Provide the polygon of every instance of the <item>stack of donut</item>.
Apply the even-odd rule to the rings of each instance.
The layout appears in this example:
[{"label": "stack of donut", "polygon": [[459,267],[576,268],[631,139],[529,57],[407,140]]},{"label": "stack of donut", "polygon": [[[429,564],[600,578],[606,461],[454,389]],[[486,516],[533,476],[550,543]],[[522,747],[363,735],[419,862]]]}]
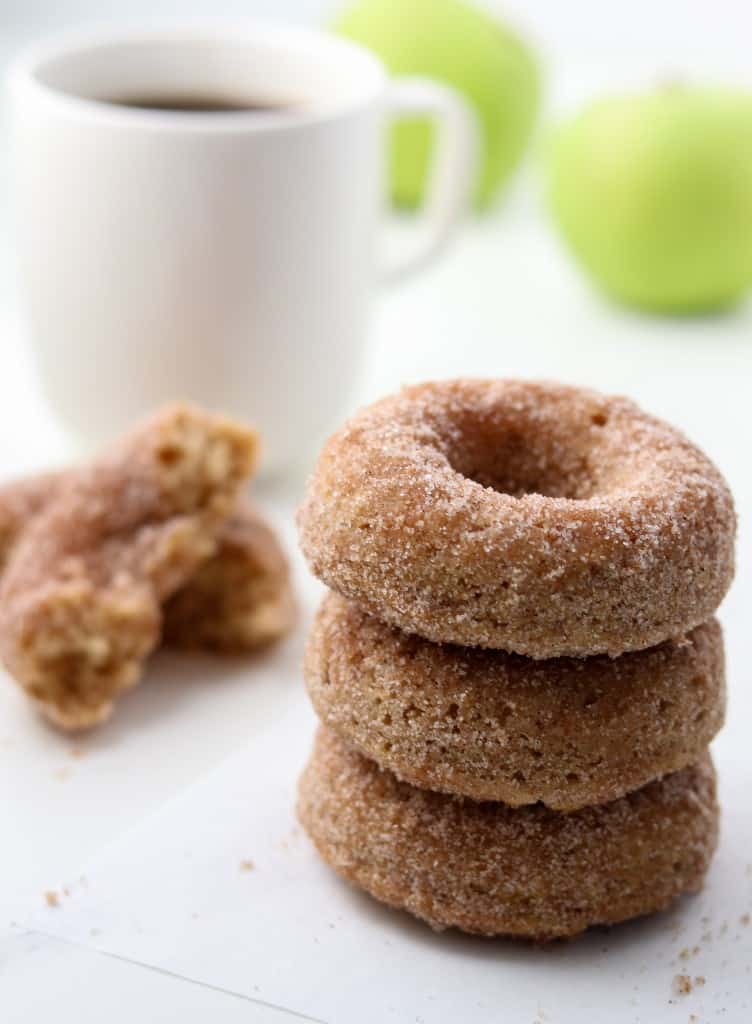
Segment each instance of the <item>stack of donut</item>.
[{"label": "stack of donut", "polygon": [[305,664],[306,685],[322,724],[300,785],[299,816],[323,858],[343,876],[391,905],[405,908],[438,928],[456,926],[470,932],[550,939],[659,910],[683,892],[699,889],[717,842],[718,822],[714,770],[707,747],[724,720],[725,692],[722,632],[713,616],[733,577],[735,518],[730,491],[712,463],[678,431],[640,411],[631,401],[556,384],[508,381],[457,380],[410,387],[359,412],[324,447],[299,514],[301,546],[313,572],[329,586],[309,638]]}]

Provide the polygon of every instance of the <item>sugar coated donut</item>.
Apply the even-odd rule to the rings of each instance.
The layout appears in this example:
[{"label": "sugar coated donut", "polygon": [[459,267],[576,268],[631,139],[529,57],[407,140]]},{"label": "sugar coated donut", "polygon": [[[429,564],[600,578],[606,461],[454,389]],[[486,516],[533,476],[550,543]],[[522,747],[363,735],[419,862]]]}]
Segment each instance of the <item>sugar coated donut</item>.
[{"label": "sugar coated donut", "polygon": [[696,766],[671,774],[611,803],[563,814],[538,805],[512,809],[500,803],[478,802],[414,788],[350,749],[331,732],[321,728],[300,785],[298,810],[301,821],[322,856],[338,873],[386,903],[409,910],[438,929],[453,925],[470,932],[546,939],[577,934],[593,924],[611,924],[666,907],[678,894],[699,889],[717,841],[718,821],[714,770],[706,753]]},{"label": "sugar coated donut", "polygon": [[65,729],[87,729],[111,715],[115,696],[139,682],[145,661],[161,639],[162,606],[216,550],[218,533],[234,508],[256,461],[257,435],[239,423],[181,403],[166,406],[103,451],[95,460],[65,478],[13,547],[0,587],[0,654],[7,669],[51,722]]},{"label": "sugar coated donut", "polygon": [[170,598],[164,608],[163,641],[169,645],[186,648],[201,648],[230,653],[252,651],[275,642],[290,631],[296,620],[296,607],[287,559],[274,530],[248,502],[242,502],[222,526],[214,555],[200,566],[185,586]]},{"label": "sugar coated donut", "polygon": [[628,400],[563,385],[539,382],[456,380],[412,386],[359,412],[324,446],[298,517],[301,545],[314,574],[382,620],[433,641],[502,649],[537,658],[610,654],[645,648],[684,634],[713,615],[732,579],[735,517],[729,489],[711,462],[677,430],[646,414]]},{"label": "sugar coated donut", "polygon": [[[296,607],[287,560],[275,532],[248,501],[242,499],[218,531],[214,554],[200,565],[186,584],[169,599],[163,609],[162,642],[178,647],[206,649],[229,653],[254,651],[279,639],[291,630],[296,620]],[[29,476],[0,484],[0,573],[4,569],[23,534],[35,517],[50,504],[76,471],[71,470]]]},{"label": "sugar coated donut", "polygon": [[311,631],[305,658],[305,679],[315,710],[323,722],[356,749],[414,785],[484,800],[499,800],[514,806],[541,801],[553,808],[567,811],[616,799],[657,777],[697,762],[723,723],[725,704],[724,660],[721,628],[714,619],[692,631],[687,638],[612,659],[604,655],[586,659],[564,658],[538,661],[503,652],[433,644],[384,625],[347,600],[330,592],[324,599]]}]

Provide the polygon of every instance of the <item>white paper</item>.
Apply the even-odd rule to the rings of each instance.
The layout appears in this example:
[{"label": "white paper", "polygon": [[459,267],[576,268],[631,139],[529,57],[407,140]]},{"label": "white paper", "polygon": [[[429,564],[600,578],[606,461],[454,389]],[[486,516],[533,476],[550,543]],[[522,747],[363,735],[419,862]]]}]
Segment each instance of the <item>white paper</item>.
[{"label": "white paper", "polygon": [[[33,927],[83,945],[155,966],[336,1024],[380,1024],[387,1020],[561,1024],[686,1021],[693,1012],[701,1022],[720,1013],[725,1021],[746,1021],[752,1011],[752,928],[741,919],[752,909],[752,822],[747,810],[752,777],[747,759],[727,750],[720,759],[725,807],[723,841],[704,892],[665,914],[546,948],[433,931],[404,913],[385,908],[341,882],[319,860],[294,818],[296,780],[307,754],[315,721],[302,696],[269,732],[106,851],[63,896],[61,906],[38,913]],[[692,992],[676,996],[673,979],[682,973],[692,978]],[[240,866],[250,859],[252,871]]]},{"label": "white paper", "polygon": [[32,932],[0,941],[0,1005],[3,1021],[8,1024],[51,1021],[84,1024],[131,1024],[136,1020],[151,1022],[179,1021],[183,1024],[290,1024],[297,1020],[307,1020],[257,1001],[181,979],[156,969],[135,964]]}]

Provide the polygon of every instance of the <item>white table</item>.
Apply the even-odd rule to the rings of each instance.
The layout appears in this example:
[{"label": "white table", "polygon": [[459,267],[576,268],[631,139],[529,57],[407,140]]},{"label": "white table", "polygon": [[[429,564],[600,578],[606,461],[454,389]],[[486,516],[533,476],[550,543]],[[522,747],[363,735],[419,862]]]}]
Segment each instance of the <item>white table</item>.
[{"label": "white table", "polygon": [[[751,556],[752,475],[749,460],[752,371],[752,308],[748,306],[723,316],[689,319],[649,318],[610,306],[594,294],[566,260],[535,210],[535,198],[521,193],[500,215],[473,224],[450,257],[421,278],[384,296],[376,313],[361,397],[370,398],[417,379],[457,375],[539,376],[562,379],[629,394],[647,408],[684,428],[718,462],[734,488],[741,515],[738,580],[721,613],[727,629],[730,691],[729,723],[714,747],[725,772],[748,767],[752,709],[746,636],[752,611]],[[99,851],[220,762],[264,734],[284,707],[298,699],[297,667],[305,625],[318,589],[296,562],[297,581],[306,609],[300,631],[280,652],[253,663],[167,655],[158,657],[143,685],[122,699],[110,724],[79,740],[59,735],[40,722],[12,682],[0,677],[0,933],[18,951],[23,920],[43,903],[44,891],[77,874]],[[4,476],[62,459],[66,448],[44,409],[22,345],[9,291],[2,308],[3,370],[0,380],[0,471]],[[300,492],[300,482],[292,482],[288,494],[261,494],[260,501],[277,522],[290,549],[294,546],[292,511]],[[56,944],[41,939],[43,949],[34,962],[55,977]],[[16,970],[4,990],[27,1000]],[[62,1008],[58,1020],[88,1019]],[[27,1020],[42,1019],[41,1002]]]}]

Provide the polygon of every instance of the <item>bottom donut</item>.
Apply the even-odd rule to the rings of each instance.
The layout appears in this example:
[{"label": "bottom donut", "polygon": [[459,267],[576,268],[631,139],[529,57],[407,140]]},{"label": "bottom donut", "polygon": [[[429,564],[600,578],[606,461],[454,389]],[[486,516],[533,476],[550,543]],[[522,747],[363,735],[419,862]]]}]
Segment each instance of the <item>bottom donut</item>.
[{"label": "bottom donut", "polygon": [[481,802],[414,788],[346,746],[334,733],[320,727],[308,765],[300,780],[298,815],[323,859],[339,874],[383,902],[408,910],[437,929],[455,926],[467,932],[547,940],[576,935],[592,925],[608,925],[663,909],[682,893],[699,890],[717,842],[719,817],[713,764],[708,753],[695,765],[661,778],[613,802],[568,813],[556,812],[539,804],[517,808],[494,802]]}]

